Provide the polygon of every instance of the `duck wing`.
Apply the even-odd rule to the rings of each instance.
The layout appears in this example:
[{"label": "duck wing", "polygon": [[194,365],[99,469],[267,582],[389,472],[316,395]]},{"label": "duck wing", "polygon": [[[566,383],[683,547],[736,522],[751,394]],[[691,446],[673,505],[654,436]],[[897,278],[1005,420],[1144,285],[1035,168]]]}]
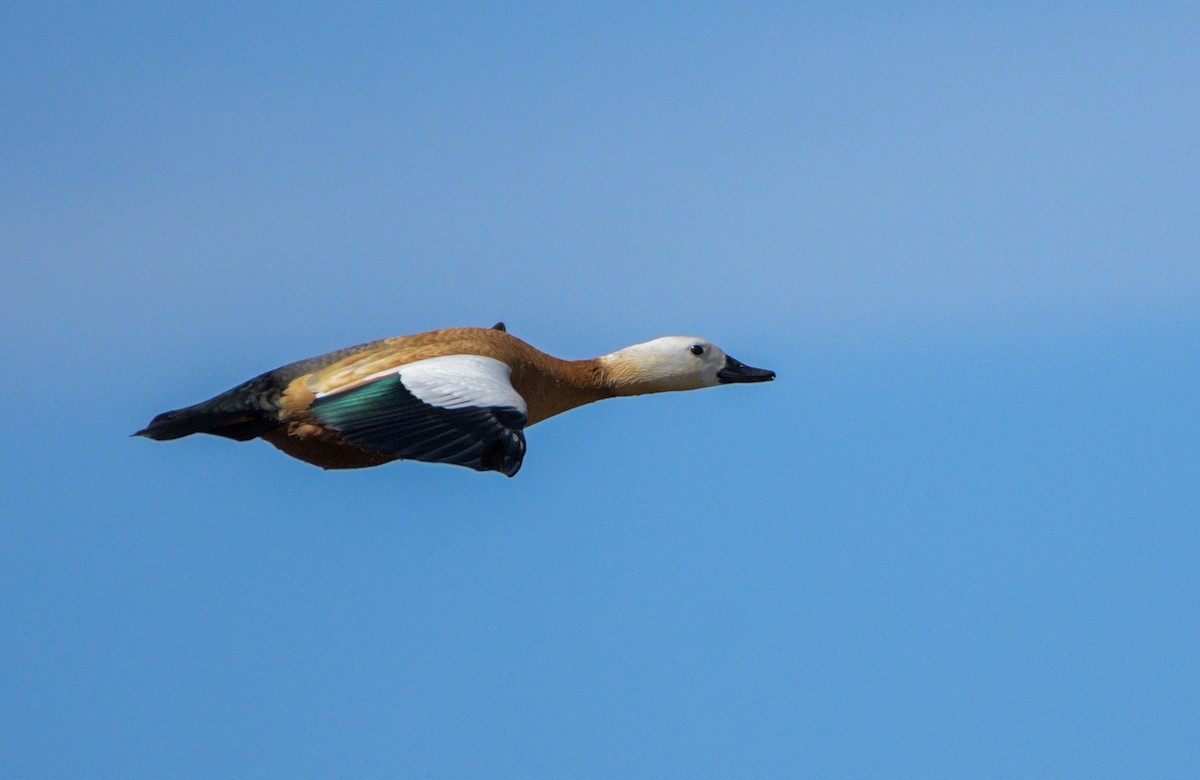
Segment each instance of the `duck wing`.
[{"label": "duck wing", "polygon": [[338,434],[342,439],[361,448],[397,458],[460,465],[482,471],[495,470],[512,477],[520,470],[526,446],[523,430],[528,419],[525,399],[511,386],[509,365],[493,358],[476,355],[446,355],[412,362],[359,379],[349,388],[318,392],[308,412],[325,428]]}]

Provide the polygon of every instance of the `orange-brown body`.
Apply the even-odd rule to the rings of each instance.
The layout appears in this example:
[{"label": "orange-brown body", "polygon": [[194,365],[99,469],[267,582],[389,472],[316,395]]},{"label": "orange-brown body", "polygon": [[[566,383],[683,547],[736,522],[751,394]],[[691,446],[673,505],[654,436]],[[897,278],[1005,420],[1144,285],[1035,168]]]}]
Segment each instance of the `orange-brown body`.
[{"label": "orange-brown body", "polygon": [[380,465],[396,458],[365,450],[343,441],[339,435],[312,421],[307,412],[317,394],[349,390],[384,371],[421,360],[448,355],[469,354],[495,358],[510,366],[512,385],[528,404],[528,426],[576,407],[616,395],[596,359],[572,361],[557,359],[502,330],[465,327],[438,330],[372,342],[324,367],[294,379],[285,387],[280,400],[280,426],[261,437],[288,455],[327,469],[363,468]]}]

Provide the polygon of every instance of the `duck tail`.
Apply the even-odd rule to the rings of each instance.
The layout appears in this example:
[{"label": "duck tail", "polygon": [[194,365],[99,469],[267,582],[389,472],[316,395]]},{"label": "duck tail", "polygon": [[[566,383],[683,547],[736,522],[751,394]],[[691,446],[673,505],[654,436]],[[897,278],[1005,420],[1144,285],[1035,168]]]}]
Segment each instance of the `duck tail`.
[{"label": "duck tail", "polygon": [[196,433],[206,433],[240,441],[249,441],[278,426],[278,422],[270,412],[270,404],[263,404],[267,396],[264,377],[259,377],[210,399],[192,406],[165,412],[154,417],[146,427],[132,435],[162,441],[176,439]]}]

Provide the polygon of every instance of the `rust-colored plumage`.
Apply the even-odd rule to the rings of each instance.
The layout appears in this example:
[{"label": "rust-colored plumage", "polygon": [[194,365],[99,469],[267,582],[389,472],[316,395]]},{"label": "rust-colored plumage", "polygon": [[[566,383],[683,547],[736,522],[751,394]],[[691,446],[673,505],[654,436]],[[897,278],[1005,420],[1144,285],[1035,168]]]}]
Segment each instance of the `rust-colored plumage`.
[{"label": "rust-colored plumage", "polygon": [[452,328],[380,340],[283,366],[197,405],[159,415],[138,435],[164,440],[202,432],[238,440],[262,438],[287,454],[326,469],[363,468],[403,458],[453,463],[515,474],[524,452],[523,428],[578,406],[613,396],[684,389],[726,382],[769,380],[774,373],[745,367],[703,340],[670,337],[594,359],[569,361],[552,357],[510,334],[498,323],[494,328]]}]

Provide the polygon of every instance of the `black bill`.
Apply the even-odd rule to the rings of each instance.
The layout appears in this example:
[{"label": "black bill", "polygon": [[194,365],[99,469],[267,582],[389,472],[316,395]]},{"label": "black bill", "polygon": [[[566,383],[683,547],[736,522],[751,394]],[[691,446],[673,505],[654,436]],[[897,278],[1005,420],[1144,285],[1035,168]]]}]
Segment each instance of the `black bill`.
[{"label": "black bill", "polygon": [[725,366],[716,373],[720,383],[745,383],[771,381],[776,377],[775,372],[770,370],[750,367],[731,357],[726,356]]}]

